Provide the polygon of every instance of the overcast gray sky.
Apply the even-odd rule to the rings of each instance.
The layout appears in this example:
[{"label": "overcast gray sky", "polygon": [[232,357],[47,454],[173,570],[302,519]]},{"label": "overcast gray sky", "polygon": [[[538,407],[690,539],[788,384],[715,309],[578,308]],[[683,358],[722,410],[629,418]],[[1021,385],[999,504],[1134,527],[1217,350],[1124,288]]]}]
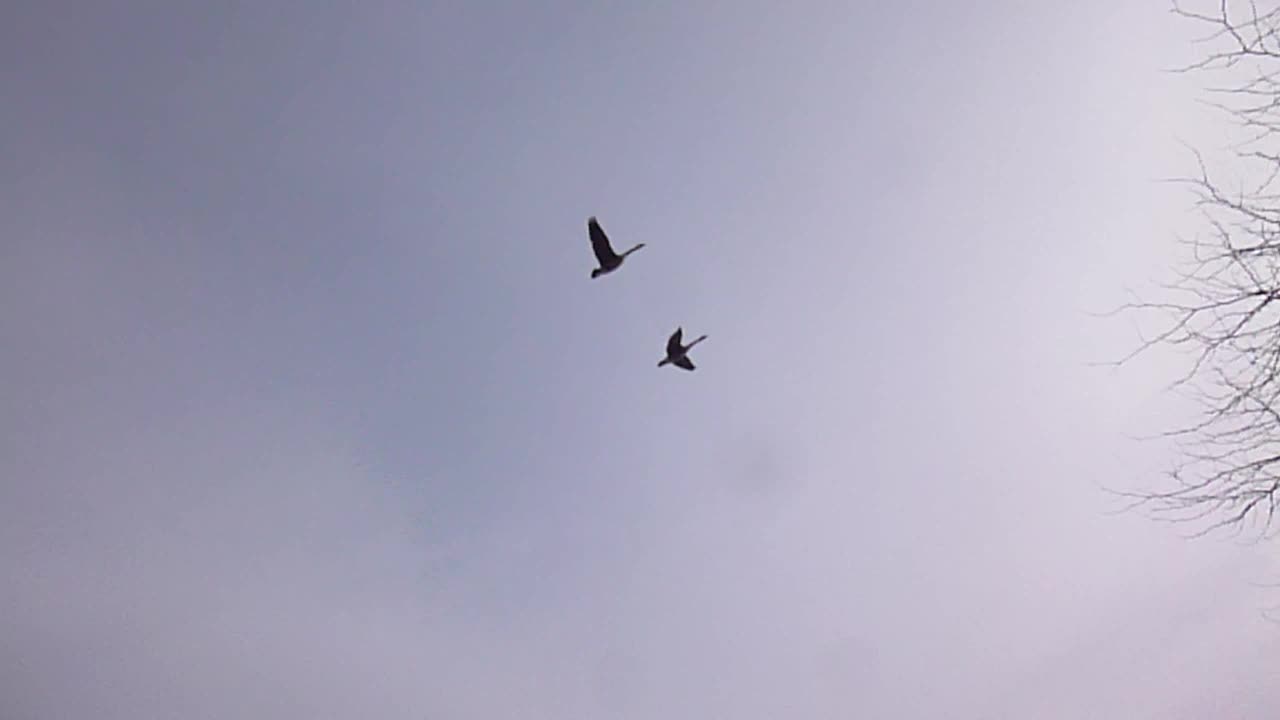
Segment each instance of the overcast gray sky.
[{"label": "overcast gray sky", "polygon": [[[1215,123],[1194,106],[1195,83],[1157,70],[1192,57],[1185,29],[1152,0],[1050,2],[208,3],[145,1],[8,4],[0,28],[0,367],[0,714],[7,720],[181,718],[664,718],[1267,718],[1280,701],[1280,629],[1261,620],[1274,551],[1213,539],[1196,542],[1135,515],[1110,516],[1100,485],[1125,485],[1163,466],[1168,450],[1124,436],[1165,426],[1187,410],[1160,393],[1177,360],[1155,355],[1118,374],[1085,366],[1130,349],[1130,327],[1088,318],[1170,262],[1174,231],[1188,227],[1187,198],[1151,180],[1188,168],[1178,138],[1214,142]],[[594,213],[620,246],[647,242],[619,273],[593,281],[584,219]],[[695,350],[696,373],[654,367],[674,326],[711,337]]]}]

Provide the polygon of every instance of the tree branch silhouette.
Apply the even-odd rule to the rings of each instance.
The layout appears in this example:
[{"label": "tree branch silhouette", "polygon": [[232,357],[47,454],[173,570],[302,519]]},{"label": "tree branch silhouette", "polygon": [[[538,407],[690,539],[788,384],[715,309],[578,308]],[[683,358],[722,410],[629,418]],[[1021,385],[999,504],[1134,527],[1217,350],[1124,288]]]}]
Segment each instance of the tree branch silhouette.
[{"label": "tree branch silhouette", "polygon": [[1129,508],[1142,508],[1158,519],[1194,524],[1196,537],[1224,528],[1260,539],[1274,537],[1280,526],[1280,305],[1280,6],[1262,10],[1256,1],[1218,2],[1215,10],[1190,10],[1185,0],[1173,0],[1172,13],[1205,27],[1208,33],[1196,41],[1204,57],[1173,72],[1210,74],[1226,83],[1208,88],[1212,104],[1245,130],[1245,139],[1231,147],[1228,156],[1239,177],[1237,190],[1209,171],[1201,153],[1191,148],[1197,171],[1176,181],[1189,189],[1203,225],[1194,237],[1180,238],[1185,264],[1174,269],[1174,279],[1157,287],[1158,300],[1133,300],[1116,311],[1156,315],[1160,329],[1115,363],[1121,365],[1159,345],[1189,353],[1191,363],[1173,386],[1189,391],[1202,409],[1196,420],[1163,433],[1176,441],[1177,459],[1159,490],[1119,493],[1130,500]]}]

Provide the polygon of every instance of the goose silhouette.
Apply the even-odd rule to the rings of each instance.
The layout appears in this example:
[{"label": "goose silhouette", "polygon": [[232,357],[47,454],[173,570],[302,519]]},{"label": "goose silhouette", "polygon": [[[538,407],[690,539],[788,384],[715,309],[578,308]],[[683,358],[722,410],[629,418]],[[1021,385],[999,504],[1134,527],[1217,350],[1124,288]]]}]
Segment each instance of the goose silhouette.
[{"label": "goose silhouette", "polygon": [[621,266],[627,256],[641,248],[645,247],[645,243],[639,243],[620,255],[614,251],[606,234],[595,217],[593,216],[588,219],[588,227],[591,245],[599,266],[591,271],[591,278],[596,278],[602,275],[612,272]]},{"label": "goose silhouette", "polygon": [[666,351],[666,357],[658,363],[658,368],[670,364],[692,372],[696,367],[688,356],[689,350],[694,346],[708,337],[704,334],[687,345],[682,345],[682,327],[678,327],[668,340]]}]

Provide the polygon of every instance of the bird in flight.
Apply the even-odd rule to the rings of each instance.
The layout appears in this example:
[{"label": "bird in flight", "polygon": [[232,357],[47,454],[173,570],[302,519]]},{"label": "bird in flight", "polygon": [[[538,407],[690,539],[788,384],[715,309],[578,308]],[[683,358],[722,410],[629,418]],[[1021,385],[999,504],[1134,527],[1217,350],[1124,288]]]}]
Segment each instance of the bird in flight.
[{"label": "bird in flight", "polygon": [[614,252],[607,236],[598,222],[596,217],[592,216],[588,220],[588,230],[593,251],[600,267],[592,270],[591,275],[593,279],[605,274],[612,272],[621,266],[626,256],[646,246],[641,242],[620,255]]},{"label": "bird in flight", "polygon": [[670,364],[692,372],[695,368],[694,363],[690,360],[687,354],[692,347],[708,337],[704,334],[687,345],[682,345],[682,328],[678,327],[668,340],[666,351],[666,357],[658,363],[658,368]]}]

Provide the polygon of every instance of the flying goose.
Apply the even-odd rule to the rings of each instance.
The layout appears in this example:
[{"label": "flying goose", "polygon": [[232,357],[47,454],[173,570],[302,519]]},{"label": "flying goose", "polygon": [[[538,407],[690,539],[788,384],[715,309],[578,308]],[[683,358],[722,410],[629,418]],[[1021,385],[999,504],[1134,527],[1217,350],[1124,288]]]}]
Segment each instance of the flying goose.
[{"label": "flying goose", "polygon": [[682,328],[678,327],[676,331],[669,338],[666,351],[668,356],[658,363],[658,367],[670,364],[691,371],[695,369],[694,363],[689,359],[687,354],[692,347],[708,337],[705,334],[694,340],[687,346],[682,344]]},{"label": "flying goose", "polygon": [[600,267],[592,270],[591,275],[593,279],[613,271],[621,266],[626,256],[646,246],[641,242],[620,255],[616,254],[610,245],[609,239],[598,222],[596,217],[592,216],[588,220],[588,228],[592,248]]}]

